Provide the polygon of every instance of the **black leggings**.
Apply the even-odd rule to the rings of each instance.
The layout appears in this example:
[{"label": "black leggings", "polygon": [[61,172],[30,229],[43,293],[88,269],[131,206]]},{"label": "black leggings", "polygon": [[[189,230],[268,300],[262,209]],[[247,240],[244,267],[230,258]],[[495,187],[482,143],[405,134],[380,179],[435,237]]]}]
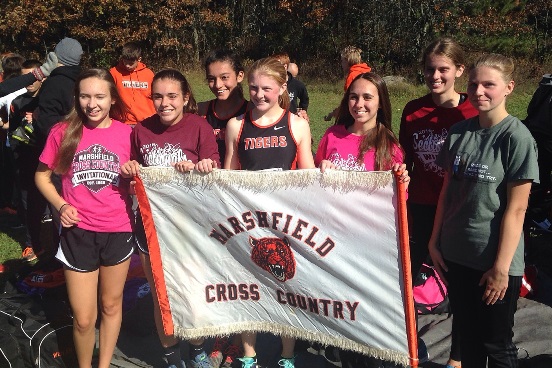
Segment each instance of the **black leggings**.
[{"label": "black leggings", "polygon": [[473,368],[486,368],[488,363],[488,368],[518,368],[517,349],[512,340],[513,334],[514,316],[517,306],[522,278],[521,276],[509,276],[508,288],[504,299],[492,305],[486,305],[482,298],[486,285],[478,286],[479,282],[484,272],[460,265],[452,262],[446,261],[448,269],[446,275],[449,285],[448,289],[451,306],[457,326],[462,354],[461,358],[462,366]]}]

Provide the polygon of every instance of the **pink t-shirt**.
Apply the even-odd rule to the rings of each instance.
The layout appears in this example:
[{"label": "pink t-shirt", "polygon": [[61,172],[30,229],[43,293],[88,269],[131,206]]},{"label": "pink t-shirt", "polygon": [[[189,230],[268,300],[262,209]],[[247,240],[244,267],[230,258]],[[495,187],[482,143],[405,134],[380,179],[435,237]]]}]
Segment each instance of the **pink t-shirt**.
[{"label": "pink t-shirt", "polygon": [[[62,197],[78,210],[78,215],[81,220],[76,226],[86,230],[100,232],[131,232],[131,201],[128,193],[129,181],[124,179],[120,176],[120,166],[130,160],[130,134],[133,128],[113,119],[111,126],[107,128],[91,128],[84,125],[82,137],[77,147],[71,167],[67,173],[62,176]],[[50,169],[54,171],[54,164],[67,124],[59,123],[52,128],[43,151],[40,157],[40,161],[47,165]]]},{"label": "pink t-shirt", "polygon": [[[367,171],[375,171],[375,149],[371,148],[364,155],[364,162],[360,165],[357,160],[360,143],[364,137],[348,132],[344,125],[335,125],[328,128],[321,140],[315,158],[315,163],[318,167],[322,160],[329,160],[339,168],[344,170]],[[403,153],[399,146],[393,146],[393,163],[403,163]]]}]

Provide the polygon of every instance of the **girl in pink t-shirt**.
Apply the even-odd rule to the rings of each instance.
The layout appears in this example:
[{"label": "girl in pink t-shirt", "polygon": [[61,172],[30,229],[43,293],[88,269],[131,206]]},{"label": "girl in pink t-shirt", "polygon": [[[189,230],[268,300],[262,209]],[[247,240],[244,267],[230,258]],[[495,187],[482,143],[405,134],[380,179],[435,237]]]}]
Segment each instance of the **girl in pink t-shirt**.
[{"label": "girl in pink t-shirt", "polygon": [[[59,211],[62,228],[60,236],[60,243],[56,257],[63,263],[69,299],[74,317],[73,335],[79,367],[91,367],[95,341],[95,328],[99,298],[101,311],[99,360],[98,367],[105,368],[109,367],[120,329],[122,314],[122,293],[128,270],[130,257],[134,249],[131,225],[131,205],[128,193],[128,182],[120,177],[120,165],[130,159],[130,138],[131,128],[112,118],[123,116],[126,108],[118,94],[113,79],[106,69],[90,69],[81,73],[76,80],[75,106],[65,122],[59,123],[52,128],[41,156],[35,177],[37,186],[46,199]],[[63,196],[58,193],[51,180],[52,173],[61,175]]]},{"label": "girl in pink t-shirt", "polygon": [[[383,79],[377,74],[368,72],[356,76],[347,89],[338,108],[336,123],[326,131],[319,144],[315,157],[315,164],[323,172],[328,169],[334,169],[364,171],[377,171],[392,170],[401,173],[400,180],[408,185],[410,179],[403,163],[404,153],[391,129],[391,105],[387,87]],[[331,354],[336,348],[330,346],[325,348],[323,355],[333,357],[325,359],[341,363],[337,353]]]},{"label": "girl in pink t-shirt", "polygon": [[328,129],[321,140],[315,158],[315,164],[323,171],[327,169],[338,169],[364,171],[385,170],[391,170],[404,172],[401,177],[404,182],[408,182],[409,178],[403,162],[404,155],[397,139],[391,129],[391,106],[388,91],[385,83],[381,77],[374,73],[363,73],[355,78],[345,93],[341,103],[335,125]]}]

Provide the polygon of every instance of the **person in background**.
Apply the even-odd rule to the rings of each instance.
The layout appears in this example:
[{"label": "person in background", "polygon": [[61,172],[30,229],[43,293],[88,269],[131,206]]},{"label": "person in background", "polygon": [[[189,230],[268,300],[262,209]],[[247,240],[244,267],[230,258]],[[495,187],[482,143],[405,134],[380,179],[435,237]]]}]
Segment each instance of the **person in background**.
[{"label": "person in background", "polygon": [[[349,45],[344,48],[340,53],[341,61],[341,65],[345,79],[344,87],[344,91],[346,91],[352,82],[357,76],[361,74],[370,72],[372,69],[367,63],[363,62],[361,56],[362,50],[357,47]],[[333,118],[337,116],[339,110],[336,108],[323,118],[325,121],[329,121]]]},{"label": "person in background", "polygon": [[[13,154],[9,146],[8,132],[10,112],[10,105],[13,99],[22,94],[27,90],[23,88],[6,95],[0,98],[0,122],[1,126],[0,133],[0,167],[3,174],[0,180],[0,207],[5,213],[15,214],[19,199],[17,194],[15,174],[15,164]],[[26,59],[19,54],[11,53],[2,58],[2,67],[4,80],[8,80],[21,75],[22,64]]]},{"label": "person in background", "polygon": [[47,56],[45,62],[38,68],[34,69],[29,73],[12,78],[8,80],[2,79],[2,82],[0,84],[0,98],[8,94],[18,90],[24,88],[30,84],[37,80],[42,81],[49,76],[52,71],[58,66],[58,62],[57,55],[53,52],[49,52]]},{"label": "person in background", "polygon": [[133,126],[156,113],[151,99],[151,86],[154,74],[142,61],[142,51],[140,45],[135,42],[127,42],[122,49],[120,62],[115,66],[109,70],[114,79],[119,93],[129,110],[126,115],[124,123]]},{"label": "person in background", "polygon": [[497,54],[485,54],[476,59],[470,68],[467,92],[470,103],[479,111],[479,115],[460,122],[451,127],[435,162],[444,169],[445,175],[438,202],[429,250],[435,269],[447,284],[452,311],[457,322],[463,366],[471,368],[518,367],[517,349],[512,340],[515,313],[524,271],[524,240],[522,230],[532,182],[539,182],[536,143],[528,130],[519,119],[508,114],[505,101],[514,89],[514,64],[511,59]]},{"label": "person in background", "polygon": [[552,208],[547,204],[552,193],[552,125],[552,74],[544,74],[527,107],[527,118],[523,121],[533,136],[537,144],[538,152],[539,173],[540,183],[533,186],[532,192],[530,198],[532,211],[531,216],[532,222],[541,230],[547,232],[552,232]]},{"label": "person in background", "polygon": [[288,72],[294,77],[292,78],[297,78],[297,76],[299,73],[298,65],[296,63],[290,62],[288,65]]},{"label": "person in background", "polygon": [[286,71],[287,78],[286,83],[286,87],[290,100],[290,104],[289,111],[298,115],[309,122],[309,120],[307,112],[309,104],[309,98],[307,90],[304,83],[293,77],[291,73],[288,70],[288,66],[290,62],[289,54],[282,52],[271,56],[283,64]]},{"label": "person in background", "polygon": [[[42,82],[38,80],[26,87],[26,92],[13,100],[10,107],[9,129],[10,145],[14,158],[16,175],[15,175],[19,198],[17,210],[19,219],[25,230],[25,237],[22,255],[25,260],[30,261],[34,260],[36,257],[33,250],[32,241],[29,230],[25,224],[27,223],[28,193],[30,187],[34,186],[33,156],[33,147],[34,141],[31,140],[33,130],[32,119],[32,115],[38,104],[38,95],[41,88]],[[39,60],[28,59],[22,65],[22,74],[28,73],[42,64]]]},{"label": "person in background", "polygon": [[[54,51],[58,60],[57,66],[43,83],[41,88],[41,92],[38,96],[38,106],[33,113],[32,120],[33,132],[31,138],[35,143],[33,147],[32,162],[29,163],[29,170],[36,170],[39,163],[39,157],[45,145],[46,139],[52,127],[64,119],[74,107],[74,92],[75,82],[81,70],[80,63],[83,52],[81,44],[73,38],[64,37],[56,46]],[[40,253],[44,252],[44,258],[48,258],[55,250],[59,241],[59,234],[60,223],[59,214],[56,208],[49,206],[47,201],[35,185],[30,185],[28,193],[27,224],[30,234],[34,254],[40,258]],[[42,223],[52,226],[52,243],[42,244],[40,235]],[[60,193],[61,190],[61,180],[57,173],[53,172],[51,179]]]}]

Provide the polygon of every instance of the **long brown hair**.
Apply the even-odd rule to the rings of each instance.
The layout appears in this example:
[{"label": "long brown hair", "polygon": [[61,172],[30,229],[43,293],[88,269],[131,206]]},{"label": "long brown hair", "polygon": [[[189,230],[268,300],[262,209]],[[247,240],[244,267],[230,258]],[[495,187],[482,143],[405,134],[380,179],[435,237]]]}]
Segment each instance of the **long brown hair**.
[{"label": "long brown hair", "polygon": [[197,113],[198,109],[196,101],[193,95],[191,87],[189,83],[183,74],[179,70],[169,68],[160,71],[156,73],[153,79],[152,86],[152,91],[154,85],[160,80],[171,80],[179,83],[181,88],[182,96],[189,94],[188,103],[184,106],[183,111],[185,113],[189,113],[193,114]]},{"label": "long brown hair", "polygon": [[68,172],[71,166],[78,145],[82,137],[83,131],[83,126],[87,121],[87,117],[81,108],[79,103],[80,87],[80,82],[89,78],[95,78],[108,82],[111,98],[115,103],[111,106],[109,116],[118,120],[123,120],[128,108],[118,94],[114,80],[109,71],[105,69],[94,68],[82,71],[78,76],[75,82],[74,91],[74,105],[70,113],[66,116],[65,121],[60,123],[67,126],[62,138],[59,150],[56,157],[54,166],[56,174],[64,174]]},{"label": "long brown hair", "polygon": [[453,39],[449,37],[443,37],[435,40],[427,46],[424,50],[422,54],[421,63],[422,69],[425,69],[425,65],[430,56],[435,55],[448,57],[458,69],[466,64],[466,59],[465,54],[461,46]]},{"label": "long brown hair", "polygon": [[358,162],[360,164],[364,162],[364,155],[370,148],[374,147],[376,151],[375,158],[375,170],[388,170],[392,168],[394,146],[400,147],[398,140],[391,129],[392,117],[392,110],[388,90],[385,82],[379,75],[370,72],[361,74],[355,78],[346,91],[339,107],[335,125],[343,125],[347,128],[354,124],[354,119],[349,110],[349,97],[352,85],[358,80],[362,78],[374,84],[377,88],[380,106],[377,112],[375,129],[366,134],[359,145]]}]

